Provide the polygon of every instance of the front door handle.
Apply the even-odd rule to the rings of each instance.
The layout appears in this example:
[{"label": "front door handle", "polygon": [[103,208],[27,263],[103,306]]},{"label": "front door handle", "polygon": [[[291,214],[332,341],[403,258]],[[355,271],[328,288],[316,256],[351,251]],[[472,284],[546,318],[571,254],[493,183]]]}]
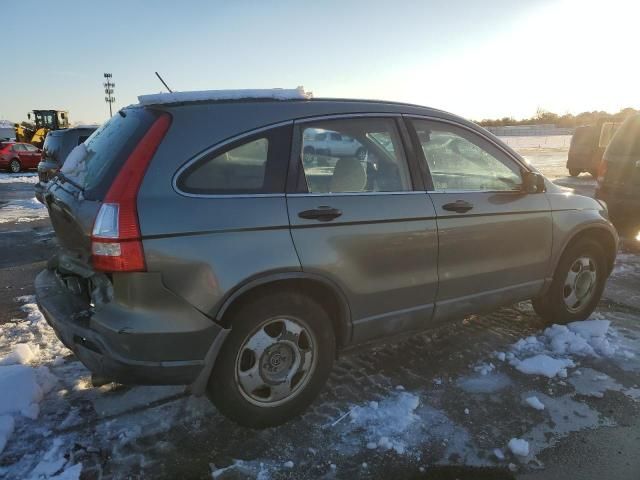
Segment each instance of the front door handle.
[{"label": "front door handle", "polygon": [[457,200],[456,202],[448,203],[443,205],[442,207],[444,210],[457,212],[458,213],[464,213],[472,209],[474,207],[471,203],[461,200]]},{"label": "front door handle", "polygon": [[299,218],[316,220],[326,222],[334,219],[342,215],[342,211],[328,206],[319,206],[318,208],[309,210],[302,211],[298,214]]}]

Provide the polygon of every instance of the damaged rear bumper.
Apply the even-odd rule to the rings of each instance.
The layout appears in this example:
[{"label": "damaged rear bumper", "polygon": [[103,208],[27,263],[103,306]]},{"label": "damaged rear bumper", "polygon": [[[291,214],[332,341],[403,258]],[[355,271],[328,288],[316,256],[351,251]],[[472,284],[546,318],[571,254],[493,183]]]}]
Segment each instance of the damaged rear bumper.
[{"label": "damaged rear bumper", "polygon": [[122,289],[126,292],[135,292],[139,304],[129,304],[126,297],[120,302],[114,301],[94,308],[82,297],[71,292],[55,270],[44,270],[36,277],[35,284],[37,302],[46,319],[61,340],[93,374],[125,384],[186,385],[197,382],[199,393],[204,390],[216,356],[228,331],[166,290],[162,284],[159,275],[146,273],[129,275],[120,286],[115,282],[115,290]]}]

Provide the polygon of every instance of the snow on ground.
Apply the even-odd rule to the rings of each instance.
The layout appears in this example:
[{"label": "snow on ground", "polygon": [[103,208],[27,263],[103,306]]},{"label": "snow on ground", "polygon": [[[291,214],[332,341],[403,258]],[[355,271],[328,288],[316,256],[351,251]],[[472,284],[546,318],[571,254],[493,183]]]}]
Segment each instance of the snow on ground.
[{"label": "snow on ground", "polygon": [[10,173],[0,173],[0,184],[17,183],[30,183],[34,184],[38,182],[38,177],[37,173],[26,173],[21,173],[16,174]]},{"label": "snow on ground", "polygon": [[[99,388],[90,387],[88,371],[57,338],[34,302],[34,295],[16,298],[27,318],[13,320],[0,326],[0,436],[0,453],[4,452],[14,459],[14,463],[0,462],[0,478],[35,478],[78,479],[83,467],[77,459],[88,452],[98,452],[107,445],[111,454],[117,458],[123,448],[140,436],[158,434],[169,430],[181,422],[191,422],[195,419],[211,414],[212,409],[206,400],[184,397],[183,387],[137,387],[118,392],[115,385],[109,384]],[[136,467],[123,461],[123,472]],[[160,403],[156,408],[143,408],[154,402]],[[78,450],[78,445],[89,445]]]},{"label": "snow on ground", "polygon": [[572,135],[542,135],[538,136],[532,135],[530,136],[501,136],[500,139],[511,147],[519,151],[521,150],[538,149],[555,149],[568,151],[570,144]]},{"label": "snow on ground", "polygon": [[29,200],[11,200],[6,203],[0,203],[0,224],[5,223],[22,223],[34,221],[48,217],[48,212],[45,206],[41,204],[35,197]]},{"label": "snow on ground", "polygon": [[419,396],[406,392],[400,392],[380,402],[374,401],[362,406],[356,406],[350,411],[349,420],[351,431],[356,430],[362,436],[367,448],[372,449],[393,450],[397,453],[402,454],[407,450],[406,433],[419,418],[415,412],[420,403]]},{"label": "snow on ground", "polygon": [[544,404],[535,396],[530,396],[525,399],[526,404],[532,408],[536,409],[537,410],[544,410]]},{"label": "snow on ground", "polygon": [[529,443],[525,440],[516,438],[512,438],[508,443],[508,447],[514,455],[523,456],[527,456],[529,453]]},{"label": "snow on ground", "polygon": [[616,259],[614,268],[612,272],[612,276],[621,277],[627,277],[640,273],[640,255],[628,253],[618,253]]},{"label": "snow on ground", "polygon": [[[601,398],[609,391],[620,392],[632,401],[640,401],[640,388],[624,384],[596,368],[597,362],[613,361],[630,368],[640,367],[638,338],[599,313],[589,320],[562,326],[554,325],[534,335],[528,336],[451,376],[426,379],[415,385],[394,385],[390,379],[383,395],[348,404],[331,404],[340,410],[329,423],[317,424],[292,438],[273,430],[260,435],[277,437],[278,444],[258,458],[237,458],[218,465],[209,460],[212,478],[275,478],[301,474],[321,461],[326,475],[340,475],[343,462],[367,463],[367,473],[379,461],[397,459],[414,464],[449,463],[480,465],[536,464],[538,454],[572,432],[616,423],[588,404],[589,398]],[[117,459],[116,471],[124,474],[162,459],[131,454],[130,446],[145,438],[168,440],[167,452],[171,452],[170,433],[183,428],[196,432],[204,420],[217,415],[207,400],[184,396],[180,387],[139,387],[122,389],[114,385],[91,388],[87,371],[56,338],[29,295],[18,299],[27,318],[0,325],[0,391],[11,393],[0,398],[0,455],[0,478],[55,478],[62,474],[77,479],[94,453],[107,451],[109,458]],[[559,362],[560,368],[549,374],[549,361]],[[279,432],[296,432],[296,421]],[[487,437],[485,426],[491,425],[491,435]],[[565,369],[567,378],[557,374]]]}]

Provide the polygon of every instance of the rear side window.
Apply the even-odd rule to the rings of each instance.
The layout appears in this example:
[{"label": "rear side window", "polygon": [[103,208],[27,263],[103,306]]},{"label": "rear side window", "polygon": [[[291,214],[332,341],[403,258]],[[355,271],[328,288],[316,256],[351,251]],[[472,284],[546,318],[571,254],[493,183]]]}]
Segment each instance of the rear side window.
[{"label": "rear side window", "polygon": [[233,142],[213,151],[190,165],[179,175],[176,184],[181,192],[196,194],[266,194],[283,193],[290,145],[291,127],[286,126],[272,129]]},{"label": "rear side window", "polygon": [[47,135],[43,147],[43,160],[49,160],[60,164],[63,159],[59,157],[62,144],[63,135]]},{"label": "rear side window", "polygon": [[157,117],[158,113],[148,109],[138,108],[132,108],[115,115],[92,134],[87,140],[74,148],[64,162],[62,172],[70,179],[84,188],[86,198],[93,199],[102,199],[122,166],[132,151],[148,130]]}]

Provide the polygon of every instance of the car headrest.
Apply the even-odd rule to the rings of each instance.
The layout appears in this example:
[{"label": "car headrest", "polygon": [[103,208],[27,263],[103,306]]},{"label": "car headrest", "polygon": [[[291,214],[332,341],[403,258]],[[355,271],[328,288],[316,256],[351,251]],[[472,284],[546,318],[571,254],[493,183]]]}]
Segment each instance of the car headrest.
[{"label": "car headrest", "polygon": [[366,171],[359,159],[351,157],[346,158],[340,158],[337,162],[334,169],[331,181],[330,188],[330,192],[359,192],[363,191],[366,185],[367,181]]}]

